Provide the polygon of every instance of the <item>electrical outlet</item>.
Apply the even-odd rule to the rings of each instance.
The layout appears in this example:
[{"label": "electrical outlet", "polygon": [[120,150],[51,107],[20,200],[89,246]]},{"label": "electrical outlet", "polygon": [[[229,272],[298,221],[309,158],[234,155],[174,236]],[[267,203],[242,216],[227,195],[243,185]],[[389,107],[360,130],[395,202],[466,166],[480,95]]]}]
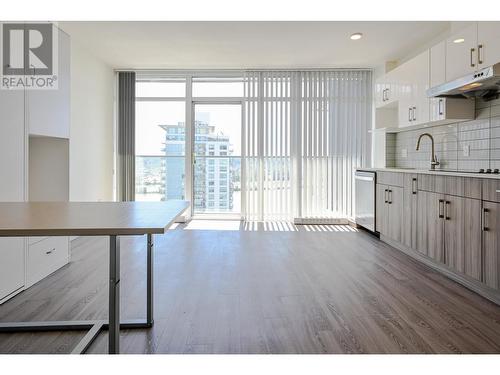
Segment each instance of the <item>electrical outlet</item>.
[{"label": "electrical outlet", "polygon": [[406,148],[404,149],[402,149],[401,152],[401,157],[403,158],[407,158],[408,156],[408,152]]},{"label": "electrical outlet", "polygon": [[466,157],[470,156],[470,145],[464,145],[463,148],[463,156],[467,156]]}]

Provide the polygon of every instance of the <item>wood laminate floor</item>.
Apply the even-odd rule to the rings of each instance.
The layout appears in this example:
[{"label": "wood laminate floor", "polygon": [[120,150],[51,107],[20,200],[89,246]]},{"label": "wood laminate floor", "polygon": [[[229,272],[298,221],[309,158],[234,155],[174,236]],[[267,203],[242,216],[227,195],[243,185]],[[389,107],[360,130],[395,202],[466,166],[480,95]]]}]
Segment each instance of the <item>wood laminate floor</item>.
[{"label": "wood laminate floor", "polygon": [[[152,329],[121,331],[121,351],[125,353],[500,353],[500,308],[456,283],[421,265],[370,235],[345,226],[294,226],[281,223],[263,225],[194,221],[186,226],[182,225],[155,239],[155,324]],[[108,269],[107,238],[79,238],[72,243],[72,262],[31,288],[0,306],[0,321],[91,319],[107,317]],[[145,284],[146,258],[144,237],[122,238],[121,313],[123,318],[145,317]],[[0,334],[0,353],[67,353],[83,336],[84,332]],[[107,333],[102,333],[90,348],[89,353],[107,353]],[[225,230],[212,230],[222,224]]]}]

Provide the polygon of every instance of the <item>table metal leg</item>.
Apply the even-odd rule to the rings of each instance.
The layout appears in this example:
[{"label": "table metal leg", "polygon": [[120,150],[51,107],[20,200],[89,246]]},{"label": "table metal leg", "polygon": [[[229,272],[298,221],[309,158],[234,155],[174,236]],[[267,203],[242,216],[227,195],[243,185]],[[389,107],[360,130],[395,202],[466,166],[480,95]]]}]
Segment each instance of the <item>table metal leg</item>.
[{"label": "table metal leg", "polygon": [[73,331],[80,330],[88,332],[71,353],[85,353],[86,351],[102,330],[109,330],[109,354],[119,353],[119,337],[120,329],[141,329],[153,327],[153,266],[154,260],[153,248],[154,244],[152,235],[147,235],[147,315],[146,319],[139,319],[125,320],[120,323],[119,305],[120,289],[120,237],[112,235],[110,239],[109,295],[109,320],[67,321],[27,322],[12,322],[4,323],[0,322],[0,332],[32,332]]},{"label": "table metal leg", "polygon": [[146,320],[148,325],[151,326],[153,325],[153,297],[154,299],[153,292],[154,278],[153,269],[154,265],[153,248],[154,245],[153,240],[153,235],[148,233],[147,238],[147,311]]},{"label": "table metal leg", "polygon": [[109,284],[109,341],[108,350],[109,354],[115,354],[119,353],[120,318],[119,320],[120,305],[119,301],[120,295],[120,240],[118,236],[114,235],[110,237],[110,262],[109,275],[110,279]]}]

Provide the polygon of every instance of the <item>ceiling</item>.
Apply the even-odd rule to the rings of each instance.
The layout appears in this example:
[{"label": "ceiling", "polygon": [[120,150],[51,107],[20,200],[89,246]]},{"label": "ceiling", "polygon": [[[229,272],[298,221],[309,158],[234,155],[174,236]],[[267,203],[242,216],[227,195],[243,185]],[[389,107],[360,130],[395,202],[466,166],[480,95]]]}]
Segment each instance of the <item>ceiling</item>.
[{"label": "ceiling", "polygon": [[[59,26],[80,44],[115,68],[168,68],[191,69],[230,68],[335,68],[349,67],[374,68],[387,61],[402,58],[450,28],[450,22],[395,22],[391,21],[355,22],[339,21],[317,22],[170,22],[60,22]],[[363,39],[356,41],[350,40],[349,36],[356,31],[364,34]]]}]

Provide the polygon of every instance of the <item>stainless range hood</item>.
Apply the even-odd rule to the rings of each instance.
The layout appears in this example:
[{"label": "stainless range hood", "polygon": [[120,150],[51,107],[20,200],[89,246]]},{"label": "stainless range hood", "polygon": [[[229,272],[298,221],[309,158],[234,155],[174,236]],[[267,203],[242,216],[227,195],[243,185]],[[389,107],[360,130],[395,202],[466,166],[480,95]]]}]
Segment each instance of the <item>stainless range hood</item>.
[{"label": "stainless range hood", "polygon": [[480,97],[486,100],[491,100],[498,97],[500,89],[500,62],[494,65],[480,70],[476,72],[449,82],[430,88],[427,92],[427,97],[462,97],[471,98]]}]

